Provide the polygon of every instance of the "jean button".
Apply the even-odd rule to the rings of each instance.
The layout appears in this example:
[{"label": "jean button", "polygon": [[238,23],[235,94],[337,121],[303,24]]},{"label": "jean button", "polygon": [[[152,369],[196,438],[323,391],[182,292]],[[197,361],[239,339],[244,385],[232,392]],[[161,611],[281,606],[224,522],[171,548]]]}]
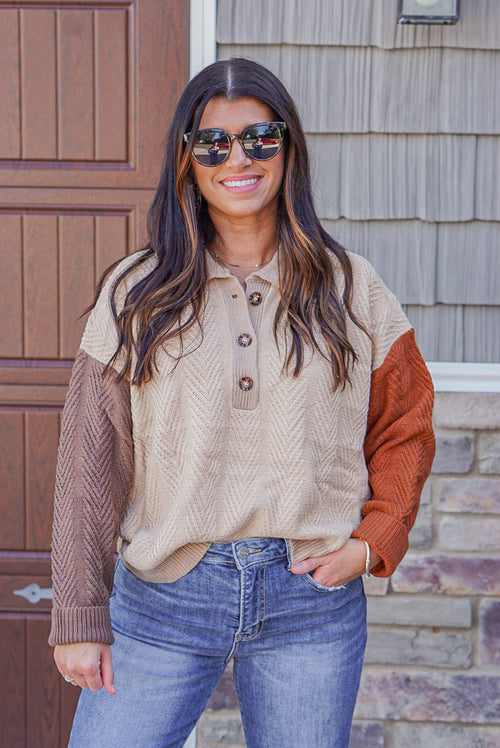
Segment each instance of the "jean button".
[{"label": "jean button", "polygon": [[244,547],[239,548],[237,552],[239,557],[243,559],[245,559],[250,555],[251,551],[248,547],[242,546]]}]

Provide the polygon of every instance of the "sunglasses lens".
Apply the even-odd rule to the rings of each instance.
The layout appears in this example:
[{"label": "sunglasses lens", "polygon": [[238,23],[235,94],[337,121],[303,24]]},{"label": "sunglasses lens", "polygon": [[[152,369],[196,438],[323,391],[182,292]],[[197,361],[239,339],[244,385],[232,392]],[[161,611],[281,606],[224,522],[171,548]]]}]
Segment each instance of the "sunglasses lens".
[{"label": "sunglasses lens", "polygon": [[201,164],[205,166],[216,166],[222,163],[227,157],[230,147],[230,142],[228,136],[223,130],[215,129],[205,129],[198,131],[193,147],[193,154],[196,160]]},{"label": "sunglasses lens", "polygon": [[242,135],[242,142],[245,152],[252,158],[256,160],[268,160],[274,157],[279,151],[281,146],[282,138],[280,128],[271,123],[260,123],[262,124],[253,125],[245,129]]},{"label": "sunglasses lens", "polygon": [[242,131],[241,136],[231,136],[222,129],[207,128],[198,131],[195,136],[192,153],[197,162],[205,166],[217,166],[223,163],[229,155],[231,148],[231,139],[237,137],[247,155],[254,160],[269,160],[276,156],[282,146],[282,135],[281,126],[270,122],[251,125]]}]

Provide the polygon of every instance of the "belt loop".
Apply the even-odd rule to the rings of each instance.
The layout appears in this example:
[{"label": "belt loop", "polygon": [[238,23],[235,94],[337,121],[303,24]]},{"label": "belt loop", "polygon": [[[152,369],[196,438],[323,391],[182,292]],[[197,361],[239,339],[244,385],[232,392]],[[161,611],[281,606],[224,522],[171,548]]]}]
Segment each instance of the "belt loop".
[{"label": "belt loop", "polygon": [[289,539],[285,538],[284,540],[285,542],[287,552],[287,556],[288,562],[287,569],[289,572],[292,565],[291,549],[291,545]]}]

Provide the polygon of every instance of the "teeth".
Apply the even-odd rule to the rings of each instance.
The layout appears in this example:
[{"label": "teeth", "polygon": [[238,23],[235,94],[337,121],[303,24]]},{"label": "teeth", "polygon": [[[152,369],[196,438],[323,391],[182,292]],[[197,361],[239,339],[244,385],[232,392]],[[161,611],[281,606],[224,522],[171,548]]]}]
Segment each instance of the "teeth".
[{"label": "teeth", "polygon": [[254,184],[258,181],[258,178],[248,178],[250,179],[232,180],[228,180],[224,181],[224,185],[231,187],[241,187]]}]

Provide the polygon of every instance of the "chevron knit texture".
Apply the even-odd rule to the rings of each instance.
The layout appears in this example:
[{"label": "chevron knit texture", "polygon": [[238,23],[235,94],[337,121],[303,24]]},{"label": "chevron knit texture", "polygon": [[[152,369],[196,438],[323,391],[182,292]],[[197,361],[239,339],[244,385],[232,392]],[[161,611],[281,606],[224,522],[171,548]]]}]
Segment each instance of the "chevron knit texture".
[{"label": "chevron knit texture", "polygon": [[[284,326],[279,330],[277,347],[272,326],[279,298],[279,257],[249,277],[246,290],[224,269],[209,260],[208,292],[201,330],[193,327],[184,338],[181,359],[179,341],[165,345],[158,357],[154,380],[138,389],[103,376],[103,369],[116,347],[116,329],[109,309],[109,282],[90,316],[75,366],[66,403],[60,448],[55,503],[53,551],[54,601],[51,644],[75,641],[113,641],[107,607],[113,572],[113,545],[116,534],[124,564],[139,577],[152,582],[171,582],[190,571],[212,542],[248,537],[271,536],[289,538],[294,562],[338,549],[353,535],[367,540],[383,559],[374,572],[380,576],[390,575],[407,550],[408,534],[416,515],[420,492],[431,466],[434,450],[431,419],[433,386],[401,306],[366,261],[351,254],[354,274],[354,312],[370,332],[371,338],[350,322],[348,333],[359,358],[351,372],[351,385],[334,391],[328,361],[310,352],[300,376],[295,379],[282,371],[287,339]],[[252,379],[251,390],[240,389],[241,377]],[[151,271],[150,260],[137,273]],[[127,284],[138,282],[138,273]]]}]

